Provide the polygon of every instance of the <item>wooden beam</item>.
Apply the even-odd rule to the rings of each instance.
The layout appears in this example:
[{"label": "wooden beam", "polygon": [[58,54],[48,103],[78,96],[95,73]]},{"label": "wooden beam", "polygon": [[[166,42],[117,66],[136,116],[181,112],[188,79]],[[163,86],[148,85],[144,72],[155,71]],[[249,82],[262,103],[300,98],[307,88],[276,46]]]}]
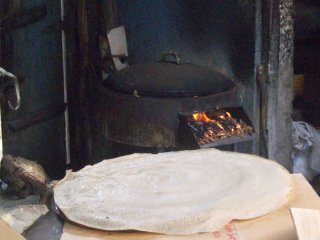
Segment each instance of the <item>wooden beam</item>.
[{"label": "wooden beam", "polygon": [[255,129],[258,136],[257,140],[254,144],[253,149],[253,153],[257,154],[264,157],[268,157],[267,148],[267,126],[268,92],[268,73],[269,55],[270,41],[269,22],[270,16],[269,5],[269,1],[263,0],[256,0],[256,37],[255,64],[256,68],[255,71],[254,96],[254,109],[255,115],[254,119],[255,125]]},{"label": "wooden beam", "polygon": [[255,9],[256,13],[255,18],[255,67],[256,65],[255,72],[255,77],[256,81],[254,81],[253,86],[254,90],[253,103],[253,112],[255,113],[253,119],[253,123],[255,131],[258,137],[253,141],[253,153],[259,155],[260,153],[260,146],[261,124],[261,112],[260,108],[261,104],[259,84],[259,79],[261,79],[261,75],[262,73],[261,69],[262,67],[261,63],[262,57],[262,33],[263,29],[262,25],[263,21],[262,14],[262,0],[256,0]]},{"label": "wooden beam", "polygon": [[268,86],[268,118],[267,122],[268,136],[268,157],[275,160],[291,171],[292,169],[292,159],[291,154],[292,150],[291,133],[291,117],[293,93],[293,62],[294,40],[293,11],[294,13],[294,0],[270,0],[270,41],[269,68],[268,73],[269,77]]}]

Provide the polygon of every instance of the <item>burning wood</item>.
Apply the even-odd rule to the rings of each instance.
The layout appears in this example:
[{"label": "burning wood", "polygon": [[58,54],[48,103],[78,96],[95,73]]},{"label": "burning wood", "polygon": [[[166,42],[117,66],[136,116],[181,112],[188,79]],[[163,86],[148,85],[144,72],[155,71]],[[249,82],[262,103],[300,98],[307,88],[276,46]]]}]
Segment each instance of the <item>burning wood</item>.
[{"label": "burning wood", "polygon": [[201,112],[195,113],[188,117],[188,124],[192,131],[199,145],[214,143],[217,140],[221,140],[227,138],[235,136],[240,137],[251,136],[254,131],[252,127],[248,125],[240,119],[238,120],[232,117],[231,113],[223,109],[219,109],[213,112],[207,112],[209,113]]}]

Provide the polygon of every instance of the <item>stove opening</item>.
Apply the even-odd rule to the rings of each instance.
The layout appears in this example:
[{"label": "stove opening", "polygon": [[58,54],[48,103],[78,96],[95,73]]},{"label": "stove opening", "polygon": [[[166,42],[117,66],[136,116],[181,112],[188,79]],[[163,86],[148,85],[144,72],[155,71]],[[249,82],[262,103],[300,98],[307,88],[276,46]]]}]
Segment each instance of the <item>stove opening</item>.
[{"label": "stove opening", "polygon": [[180,122],[179,133],[179,138],[183,145],[192,145],[197,148],[207,148],[247,141],[252,140],[254,136],[254,129],[247,115],[242,107],[227,108],[222,108],[204,112],[195,112],[191,114],[180,114],[179,118]]}]

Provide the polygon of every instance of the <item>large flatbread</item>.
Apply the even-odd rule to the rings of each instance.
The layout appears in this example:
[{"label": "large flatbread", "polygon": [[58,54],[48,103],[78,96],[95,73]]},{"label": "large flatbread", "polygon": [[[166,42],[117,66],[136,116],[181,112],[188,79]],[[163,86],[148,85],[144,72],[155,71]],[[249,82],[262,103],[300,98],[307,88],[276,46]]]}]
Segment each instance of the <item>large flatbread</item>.
[{"label": "large flatbread", "polygon": [[290,190],[290,176],[285,169],[273,161],[252,155],[219,151],[215,149],[171,152],[154,155],[150,154],[135,154],[110,160],[103,161],[93,166],[89,166],[77,172],[68,174],[54,189],[54,193],[56,204],[69,220],[94,228],[106,230],[126,230],[130,229],[176,235],[190,234],[202,232],[209,232],[219,229],[229,222],[234,219],[246,219],[258,217],[277,209],[287,202],[287,196]]}]

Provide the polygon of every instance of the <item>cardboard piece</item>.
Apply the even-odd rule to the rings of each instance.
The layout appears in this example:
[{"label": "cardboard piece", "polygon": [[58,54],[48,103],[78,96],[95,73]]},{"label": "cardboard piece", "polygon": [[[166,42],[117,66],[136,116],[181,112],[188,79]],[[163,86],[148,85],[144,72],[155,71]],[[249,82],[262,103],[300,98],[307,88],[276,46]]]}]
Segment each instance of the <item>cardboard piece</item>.
[{"label": "cardboard piece", "polygon": [[0,220],[0,240],[25,240],[25,238],[18,233],[13,229],[7,225],[8,224],[1,219]]},{"label": "cardboard piece", "polygon": [[137,232],[112,232],[96,230],[83,227],[68,223],[65,224],[61,240],[121,240],[171,240],[211,240],[215,239],[224,240],[280,240],[296,240],[297,238],[293,221],[291,217],[290,208],[301,208],[320,209],[320,198],[312,188],[305,178],[300,174],[295,174],[291,176],[293,181],[292,191],[289,197],[289,201],[287,205],[267,215],[255,219],[239,221],[234,221],[218,231],[211,233],[207,233],[183,236],[170,236],[153,233]]}]

